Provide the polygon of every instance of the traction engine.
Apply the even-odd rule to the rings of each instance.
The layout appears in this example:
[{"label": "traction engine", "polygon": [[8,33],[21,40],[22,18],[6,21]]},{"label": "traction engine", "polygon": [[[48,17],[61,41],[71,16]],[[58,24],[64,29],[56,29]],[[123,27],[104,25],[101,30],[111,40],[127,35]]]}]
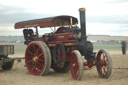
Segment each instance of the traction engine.
[{"label": "traction engine", "polygon": [[[25,43],[27,46],[25,56],[25,62],[28,70],[31,74],[36,75],[46,75],[49,71],[50,67],[51,68],[56,72],[63,73],[67,73],[70,69],[71,74],[74,79],[79,80],[82,78],[83,72],[85,70],[90,69],[94,66],[96,66],[99,76],[103,78],[107,78],[110,76],[112,69],[111,62],[112,64],[111,58],[109,54],[106,50],[101,49],[98,53],[94,52],[93,51],[93,44],[89,41],[87,39],[86,32],[86,28],[85,13],[86,9],[82,8],[79,9],[80,15],[80,22],[81,28],[80,28],[77,26],[78,22],[77,18],[70,16],[59,16],[46,18],[31,20],[19,22],[18,21],[15,25],[15,29],[25,28],[23,31],[25,42]],[[38,31],[38,27],[43,28],[47,28],[49,27],[54,31],[50,33],[46,33],[42,36],[39,36]],[[28,28],[30,28],[32,27],[36,28],[36,32],[33,32],[33,30]],[[59,28],[56,30],[55,26]],[[86,60],[86,62],[83,61]]]}]

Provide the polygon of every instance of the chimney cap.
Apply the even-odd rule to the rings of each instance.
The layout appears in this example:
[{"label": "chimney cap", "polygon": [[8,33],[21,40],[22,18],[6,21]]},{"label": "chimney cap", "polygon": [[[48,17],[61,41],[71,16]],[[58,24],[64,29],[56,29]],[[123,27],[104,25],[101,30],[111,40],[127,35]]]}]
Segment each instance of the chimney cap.
[{"label": "chimney cap", "polygon": [[86,9],[84,8],[79,8],[79,11],[86,11]]}]

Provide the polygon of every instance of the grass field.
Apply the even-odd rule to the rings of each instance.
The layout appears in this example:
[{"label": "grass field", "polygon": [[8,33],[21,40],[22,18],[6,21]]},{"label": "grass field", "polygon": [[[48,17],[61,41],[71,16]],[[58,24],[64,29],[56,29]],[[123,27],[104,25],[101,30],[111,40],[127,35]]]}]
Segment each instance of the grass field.
[{"label": "grass field", "polygon": [[[121,52],[121,48],[120,45],[94,45],[94,51],[97,51],[101,49],[111,50],[118,51],[120,50]],[[23,44],[14,44],[15,48],[15,54],[24,54],[27,46]]]},{"label": "grass field", "polygon": [[14,44],[15,48],[15,54],[24,54],[27,46],[23,44]]},{"label": "grass field", "polygon": [[105,49],[109,50],[113,50],[117,51],[121,50],[121,46],[119,45],[94,45],[94,50]]}]

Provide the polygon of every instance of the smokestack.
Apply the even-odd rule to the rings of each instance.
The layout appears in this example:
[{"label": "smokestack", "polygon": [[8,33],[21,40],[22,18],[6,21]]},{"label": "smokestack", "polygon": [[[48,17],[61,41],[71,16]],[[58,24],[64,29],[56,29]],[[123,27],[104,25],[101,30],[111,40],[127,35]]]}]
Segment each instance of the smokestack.
[{"label": "smokestack", "polygon": [[84,40],[82,39],[87,40],[86,37],[87,39],[86,34],[86,20],[85,13],[86,9],[84,8],[80,8],[79,11],[80,15],[80,19],[81,31],[81,37],[82,35],[81,39]]}]

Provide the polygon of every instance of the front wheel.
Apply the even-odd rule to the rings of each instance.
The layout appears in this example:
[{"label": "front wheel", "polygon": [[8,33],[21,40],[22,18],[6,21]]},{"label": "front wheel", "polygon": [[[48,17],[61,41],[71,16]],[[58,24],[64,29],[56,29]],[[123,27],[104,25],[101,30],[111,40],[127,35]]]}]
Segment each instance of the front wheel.
[{"label": "front wheel", "polygon": [[105,50],[101,49],[98,53],[97,55],[96,62],[97,60],[96,65],[98,73],[101,78],[107,78],[111,75],[112,69],[112,61],[109,53]]},{"label": "front wheel", "polygon": [[78,50],[74,50],[71,54],[70,63],[70,68],[71,74],[74,79],[79,80],[82,78],[83,72],[83,66],[82,57],[79,51]]}]

